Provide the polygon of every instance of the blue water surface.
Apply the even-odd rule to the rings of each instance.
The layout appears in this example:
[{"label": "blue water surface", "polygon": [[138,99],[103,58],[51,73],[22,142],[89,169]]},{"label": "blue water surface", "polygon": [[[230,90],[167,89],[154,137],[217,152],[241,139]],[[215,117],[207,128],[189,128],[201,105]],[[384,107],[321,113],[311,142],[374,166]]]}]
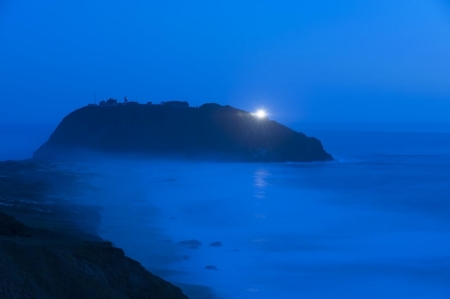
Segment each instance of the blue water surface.
[{"label": "blue water surface", "polygon": [[[321,139],[326,149],[336,157],[337,161],[326,163],[308,163],[235,164],[162,161],[117,161],[98,165],[94,172],[108,174],[93,180],[105,192],[100,203],[104,208],[102,233],[153,272],[175,283],[199,284],[209,286],[217,298],[450,298],[450,134],[427,132],[399,132],[312,130],[307,133]],[[200,241],[203,245],[192,249],[177,242],[192,239]],[[223,247],[212,247],[207,245],[217,241],[223,242]],[[217,270],[206,269],[213,265]]]},{"label": "blue water surface", "polygon": [[[194,292],[185,285],[194,284],[208,286],[216,298],[450,298],[450,133],[430,130],[415,131],[363,130],[359,128],[322,128],[303,128],[306,134],[318,137],[337,161],[322,163],[281,163],[255,164],[109,159],[70,165],[73,169],[86,174],[85,179],[92,187],[78,201],[102,207],[102,223],[99,234],[125,250],[126,254],[139,261],[152,272],[182,287],[191,298],[206,298],[204,294]],[[202,245],[195,249],[178,242],[197,239]],[[208,246],[213,242],[222,242],[222,247]]]}]

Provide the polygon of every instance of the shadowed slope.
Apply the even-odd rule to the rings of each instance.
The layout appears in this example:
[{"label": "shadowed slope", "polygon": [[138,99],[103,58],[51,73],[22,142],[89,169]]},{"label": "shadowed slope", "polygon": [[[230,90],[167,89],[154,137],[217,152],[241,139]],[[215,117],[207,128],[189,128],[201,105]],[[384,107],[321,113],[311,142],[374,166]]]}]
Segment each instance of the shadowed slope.
[{"label": "shadowed slope", "polygon": [[59,170],[52,165],[40,164],[29,161],[0,161],[0,299],[58,299],[82,298],[91,299],[106,298],[128,299],[148,298],[187,299],[180,289],[147,271],[141,264],[125,256],[124,251],[94,234],[101,217],[97,208],[77,205],[70,200],[73,189],[81,187],[75,174]]},{"label": "shadowed slope", "polygon": [[[0,212],[0,222],[3,228],[0,232],[0,297],[7,299],[19,299],[38,298],[42,299],[63,298],[115,298],[119,299],[134,298],[161,298],[186,299],[181,290],[147,271],[137,262],[125,256],[123,250],[114,247],[108,242],[90,242],[67,238],[54,233],[43,230],[35,230],[26,227],[12,217]],[[25,230],[29,231],[24,235]]]}]

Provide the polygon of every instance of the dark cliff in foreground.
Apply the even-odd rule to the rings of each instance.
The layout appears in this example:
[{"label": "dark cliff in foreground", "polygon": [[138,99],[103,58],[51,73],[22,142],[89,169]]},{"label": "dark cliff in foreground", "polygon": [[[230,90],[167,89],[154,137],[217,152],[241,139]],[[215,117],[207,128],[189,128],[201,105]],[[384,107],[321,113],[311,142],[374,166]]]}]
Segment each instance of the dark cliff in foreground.
[{"label": "dark cliff in foreground", "polygon": [[187,299],[180,289],[145,270],[139,263],[125,256],[123,250],[113,247],[110,242],[77,240],[65,234],[57,234],[50,231],[34,229],[27,227],[13,218],[0,212],[0,298],[9,299],[46,299],[59,298],[74,299],[85,298],[124,299],[128,298],[139,299],[153,298],[162,299]]},{"label": "dark cliff in foreground", "polygon": [[73,173],[59,171],[51,165],[45,166],[26,161],[0,162],[0,299],[77,299],[81,298],[92,299],[188,299],[179,288],[148,272],[142,265],[126,256],[123,250],[115,247],[110,243],[93,234],[101,216],[94,207],[76,205],[65,197],[72,193],[72,188],[79,189],[76,178]]},{"label": "dark cliff in foreground", "polygon": [[321,143],[318,139],[304,135],[267,118],[260,119],[250,113],[228,106],[221,106],[217,104],[206,104],[196,108],[173,105],[127,105],[89,106],[76,110],[65,117],[46,143],[34,153],[34,157],[40,159],[51,159],[66,155],[77,149],[85,149],[115,153],[125,153],[149,155],[172,155],[187,158],[241,161],[281,162],[290,161],[296,162],[325,161],[333,159],[323,148]]}]

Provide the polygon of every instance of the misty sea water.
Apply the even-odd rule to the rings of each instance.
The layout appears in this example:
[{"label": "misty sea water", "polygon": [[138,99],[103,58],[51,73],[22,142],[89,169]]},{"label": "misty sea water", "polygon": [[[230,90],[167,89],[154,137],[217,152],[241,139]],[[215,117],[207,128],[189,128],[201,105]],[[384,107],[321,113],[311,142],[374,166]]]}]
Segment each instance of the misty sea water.
[{"label": "misty sea water", "polygon": [[[216,298],[450,298],[450,134],[446,132],[406,132],[350,130],[335,130],[324,128],[317,130],[303,130],[306,134],[318,137],[337,160],[329,163],[280,163],[258,164],[165,161],[157,160],[98,160],[94,163],[71,165],[73,169],[86,174],[86,181],[93,186],[79,201],[101,207],[103,218],[99,233],[119,247],[154,273],[182,287],[191,298],[206,298],[186,285],[193,284],[209,287]],[[197,239],[202,245],[195,249],[178,242]],[[213,242],[222,242],[222,247],[208,246]],[[217,270],[205,268],[213,265]]]},{"label": "misty sea water", "polygon": [[[111,240],[153,272],[175,283],[198,284],[210,287],[219,298],[446,298],[450,295],[450,171],[450,135],[446,133],[317,131],[314,135],[320,138],[326,147],[338,160],[330,163],[237,164],[160,161],[118,161],[100,165],[94,172],[108,174],[96,179],[95,185],[102,186],[103,225],[100,234]],[[199,240],[203,245],[195,249],[177,243],[186,240]],[[223,247],[212,247],[207,245],[219,241]],[[205,269],[214,265],[218,270]]]}]

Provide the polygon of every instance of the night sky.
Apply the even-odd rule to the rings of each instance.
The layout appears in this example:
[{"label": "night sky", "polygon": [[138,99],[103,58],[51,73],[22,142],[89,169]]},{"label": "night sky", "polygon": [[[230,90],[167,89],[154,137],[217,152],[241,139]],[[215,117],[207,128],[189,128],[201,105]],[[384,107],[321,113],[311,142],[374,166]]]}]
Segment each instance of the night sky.
[{"label": "night sky", "polygon": [[72,110],[93,102],[111,97],[141,101],[187,100],[194,106],[209,102],[231,105],[246,110],[253,110],[261,106],[267,107],[273,119],[286,123],[301,122],[447,122],[450,116],[450,5],[444,0],[328,0],[306,1],[156,1],[134,0],[122,1],[88,0],[69,1],[53,0],[0,0],[0,123],[55,123]]}]

